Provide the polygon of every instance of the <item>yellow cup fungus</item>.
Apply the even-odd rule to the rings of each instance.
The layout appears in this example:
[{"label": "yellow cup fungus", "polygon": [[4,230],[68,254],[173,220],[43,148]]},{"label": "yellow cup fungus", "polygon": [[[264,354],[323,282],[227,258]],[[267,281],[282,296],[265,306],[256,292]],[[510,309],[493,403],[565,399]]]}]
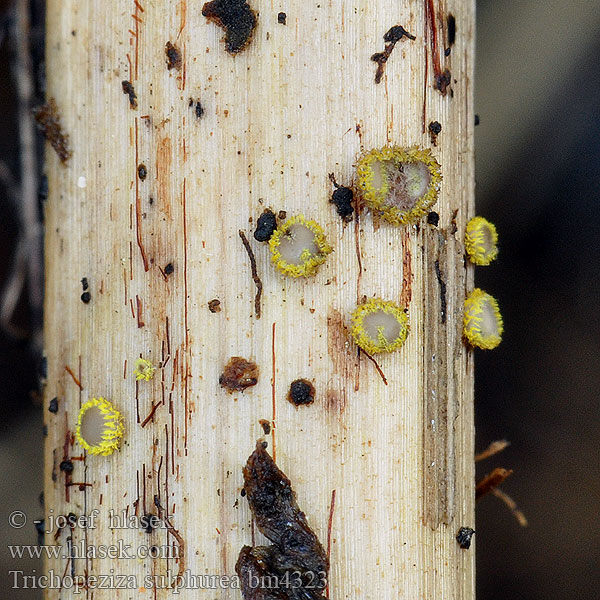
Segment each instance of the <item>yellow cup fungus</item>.
[{"label": "yellow cup fungus", "polygon": [[430,150],[416,147],[408,148],[391,146],[371,150],[360,157],[357,167],[358,179],[358,186],[367,205],[373,210],[381,213],[384,219],[394,225],[402,225],[416,222],[425,215],[437,200],[442,177],[439,163],[433,156]]},{"label": "yellow cup fungus", "polygon": [[497,241],[498,243],[498,236],[495,225],[482,217],[476,216],[469,221],[466,228],[465,239],[465,247],[468,257],[475,265],[486,266],[496,259],[498,252]]},{"label": "yellow cup fungus", "polygon": [[136,380],[141,380],[150,381],[154,376],[156,369],[149,360],[141,358],[137,358],[135,362],[135,366],[134,375],[136,376]]},{"label": "yellow cup fungus", "polygon": [[301,214],[290,218],[275,230],[269,241],[269,245],[272,255],[272,261],[283,274],[295,277],[314,275],[319,267],[333,250],[326,240],[323,230],[315,221],[305,219]]},{"label": "yellow cup fungus", "polygon": [[100,397],[89,400],[81,407],[78,418],[75,436],[79,444],[90,454],[106,456],[112,454],[118,447],[124,431],[123,418],[120,412],[105,398]]},{"label": "yellow cup fungus", "polygon": [[403,344],[407,336],[409,329],[408,317],[403,308],[394,302],[373,298],[358,306],[353,313],[351,319],[353,324],[351,330],[352,336],[357,345],[368,353],[390,352],[399,349]]},{"label": "yellow cup fungus", "polygon": [[484,349],[494,349],[500,344],[503,331],[503,322],[496,299],[479,288],[475,288],[467,298],[464,304],[463,327],[463,336],[468,343],[472,346]]}]

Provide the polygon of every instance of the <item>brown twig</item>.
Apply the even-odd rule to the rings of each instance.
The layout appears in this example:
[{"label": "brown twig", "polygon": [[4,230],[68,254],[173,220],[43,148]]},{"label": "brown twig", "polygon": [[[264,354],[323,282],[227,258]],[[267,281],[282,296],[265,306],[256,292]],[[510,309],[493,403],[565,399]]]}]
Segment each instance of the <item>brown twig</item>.
[{"label": "brown twig", "polygon": [[258,275],[255,256],[246,236],[242,230],[239,230],[239,235],[245,248],[250,260],[252,277],[257,289],[255,297],[255,314],[257,319],[259,319],[261,315],[261,305],[260,303],[263,285]]},{"label": "brown twig", "polygon": [[478,500],[494,490],[498,486],[508,478],[513,472],[512,470],[501,468],[495,468],[492,472],[483,477],[476,485],[476,500]]},{"label": "brown twig", "polygon": [[499,453],[509,446],[510,442],[504,439],[502,440],[497,440],[491,443],[485,450],[480,453],[476,454],[474,459],[476,463],[477,462],[486,459]]},{"label": "brown twig", "polygon": [[504,502],[508,507],[517,520],[519,524],[523,527],[527,527],[528,523],[527,519],[522,511],[518,509],[516,502],[507,494],[500,490],[496,488],[491,490],[492,494]]}]

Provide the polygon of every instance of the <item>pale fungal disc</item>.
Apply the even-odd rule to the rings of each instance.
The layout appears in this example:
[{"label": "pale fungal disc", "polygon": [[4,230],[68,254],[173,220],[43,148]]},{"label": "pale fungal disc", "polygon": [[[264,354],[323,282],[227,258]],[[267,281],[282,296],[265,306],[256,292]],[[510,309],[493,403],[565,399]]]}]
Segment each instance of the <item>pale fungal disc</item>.
[{"label": "pale fungal disc", "polygon": [[97,406],[90,406],[82,416],[81,420],[80,435],[90,446],[97,446],[101,444],[103,438],[102,437],[106,427],[104,416],[101,411]]},{"label": "pale fungal disc", "polygon": [[482,304],[481,321],[480,325],[482,337],[495,336],[499,335],[498,321],[496,313],[489,299],[485,298]]},{"label": "pale fungal disc", "polygon": [[300,265],[307,260],[307,252],[311,256],[315,256],[320,252],[315,240],[315,233],[307,227],[299,223],[291,225],[285,235],[282,236],[278,249],[282,259],[286,262],[293,265]]},{"label": "pale fungal disc", "polygon": [[401,328],[399,323],[395,316],[382,310],[378,310],[364,316],[362,323],[365,333],[376,343],[378,343],[380,331],[389,345],[399,337]]}]

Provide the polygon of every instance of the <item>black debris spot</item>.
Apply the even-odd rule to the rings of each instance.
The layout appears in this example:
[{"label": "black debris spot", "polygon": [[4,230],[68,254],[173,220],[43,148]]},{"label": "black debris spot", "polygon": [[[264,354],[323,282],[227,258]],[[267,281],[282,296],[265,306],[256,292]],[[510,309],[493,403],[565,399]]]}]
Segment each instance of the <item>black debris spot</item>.
[{"label": "black debris spot", "polygon": [[406,37],[414,41],[417,37],[413,35],[406,31],[402,26],[396,25],[389,29],[384,35],[384,41],[387,43],[396,43],[404,37]]},{"label": "black debris spot", "polygon": [[195,114],[196,118],[201,119],[204,114],[205,111],[200,101],[199,100],[195,100],[191,97],[189,100],[189,107],[194,109]]},{"label": "black debris spot", "polygon": [[449,13],[447,17],[447,38],[448,46],[450,47],[455,44],[456,34],[456,20],[453,14]]},{"label": "black debris spot", "polygon": [[91,299],[91,295],[89,291],[86,291],[82,293],[80,298],[83,303],[87,304],[89,303]]},{"label": "black debris spot", "polygon": [[264,419],[260,419],[262,420],[259,420],[259,423],[262,427],[265,435],[269,435],[271,432],[271,425],[269,421]]},{"label": "black debris spot", "polygon": [[315,390],[314,385],[309,381],[305,379],[297,379],[291,383],[287,397],[289,401],[296,406],[306,405],[314,402]]},{"label": "black debris spot", "polygon": [[51,98],[48,102],[38,107],[33,110],[34,117],[44,136],[48,140],[61,161],[64,165],[73,154],[69,146],[69,139],[67,134],[63,130],[55,101]]},{"label": "black debris spot", "polygon": [[208,307],[211,313],[217,313],[221,311],[221,307],[220,300],[216,299],[215,299],[208,301]]},{"label": "black debris spot", "polygon": [[[244,600],[323,600],[329,564],[325,550],[309,526],[305,515],[299,508],[289,479],[276,465],[266,450],[267,442],[259,442],[243,470],[244,487],[255,522],[260,532],[273,543],[269,546],[243,546],[235,566]],[[276,584],[268,589],[260,585],[256,586],[257,581],[270,581]],[[296,582],[293,586],[284,584],[287,580]]]},{"label": "black debris spot", "polygon": [[440,288],[440,300],[441,322],[444,323],[446,322],[446,313],[447,309],[446,292],[446,284],[443,278],[439,263],[439,260],[435,260],[435,269],[436,275]]},{"label": "black debris spot", "polygon": [[48,409],[50,413],[56,414],[58,411],[58,400],[56,396],[55,398],[51,399],[49,403]]},{"label": "black debris spot", "polygon": [[472,528],[466,527],[461,527],[456,535],[456,539],[459,545],[463,549],[469,549],[471,544],[472,538],[475,532]]},{"label": "black debris spot", "polygon": [[243,392],[247,388],[256,385],[259,373],[259,367],[253,362],[240,357],[232,357],[225,366],[223,371],[219,378],[219,384],[230,393],[237,391]]},{"label": "black debris spot", "polygon": [[140,526],[144,531],[144,532],[149,534],[153,532],[153,530],[157,528],[160,523],[158,517],[152,514],[146,513],[140,519]]},{"label": "black debris spot", "polygon": [[286,22],[287,16],[285,12],[279,12],[278,15],[278,23],[281,24],[286,25]]},{"label": "black debris spot", "polygon": [[60,470],[66,473],[72,473],[74,469],[73,461],[69,460],[63,460],[60,464],[59,466]]},{"label": "black debris spot", "polygon": [[146,178],[148,173],[147,171],[147,167],[142,163],[138,166],[137,173],[138,171],[138,176],[141,181],[144,181]]},{"label": "black debris spot", "polygon": [[271,210],[267,209],[258,217],[257,226],[253,236],[258,242],[265,242],[269,240],[277,227],[276,216]]},{"label": "black debris spot", "polygon": [[167,66],[169,70],[173,69],[180,70],[182,65],[182,59],[180,50],[168,40],[165,46],[165,54]]},{"label": "black debris spot", "polygon": [[84,276],[81,280],[82,290],[84,291],[88,290],[89,285],[88,283],[88,279],[85,277]]},{"label": "black debris spot", "polygon": [[166,275],[169,275],[173,273],[174,271],[174,267],[172,263],[168,263],[164,268],[164,271]]},{"label": "black debris spot", "polygon": [[480,118],[478,114],[475,114],[475,117],[474,122],[475,126],[478,126],[480,123]]},{"label": "black debris spot", "polygon": [[448,57],[449,56],[451,52],[451,48],[449,47],[447,48],[446,48],[444,52],[444,56]]},{"label": "black debris spot", "polygon": [[286,211],[282,210],[280,210],[277,215],[278,219],[283,220],[284,220],[287,218],[287,214]]},{"label": "black debris spot", "polygon": [[125,80],[121,82],[122,84],[122,89],[124,94],[128,95],[131,110],[132,109],[136,109],[138,105],[137,102],[137,96],[135,92],[133,84],[129,81]]},{"label": "black debris spot", "polygon": [[434,146],[437,146],[437,138],[438,134],[442,131],[442,125],[437,121],[433,121],[429,123],[428,129],[430,134],[431,141]]},{"label": "black debris spot", "polygon": [[447,93],[447,89],[451,82],[451,74],[449,70],[445,69],[442,73],[436,74],[434,78],[434,88],[438,90],[444,95]]},{"label": "black debris spot", "polygon": [[351,188],[338,185],[336,181],[333,173],[329,173],[329,178],[336,189],[334,191],[330,200],[336,207],[337,214],[346,221],[350,221],[352,218],[354,208],[353,207],[353,192]]},{"label": "black debris spot", "polygon": [[427,216],[427,220],[428,224],[430,224],[436,227],[438,226],[439,220],[439,215],[436,211],[431,211]]},{"label": "black debris spot", "polygon": [[256,25],[257,20],[255,12],[251,9],[246,0],[213,0],[204,4],[202,10],[202,15],[225,30],[225,34],[224,39],[226,51],[232,54],[236,54],[243,50],[249,43]]},{"label": "black debris spot", "polygon": [[380,83],[383,76],[386,64],[397,42],[404,37],[415,41],[416,37],[408,32],[400,25],[396,25],[389,29],[383,36],[386,43],[386,45],[383,52],[373,54],[370,59],[378,64],[375,77],[375,83]]},{"label": "black debris spot", "polygon": [[45,537],[45,519],[41,518],[43,519],[38,519],[34,521],[35,527],[37,534],[37,542],[39,546],[44,545]]}]

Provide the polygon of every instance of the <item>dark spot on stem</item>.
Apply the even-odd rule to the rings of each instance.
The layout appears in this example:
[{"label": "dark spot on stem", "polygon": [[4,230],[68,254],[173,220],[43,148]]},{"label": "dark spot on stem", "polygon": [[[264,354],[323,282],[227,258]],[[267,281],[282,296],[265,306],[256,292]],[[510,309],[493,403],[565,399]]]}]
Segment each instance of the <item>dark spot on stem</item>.
[{"label": "dark spot on stem", "polygon": [[434,88],[440,91],[444,96],[447,92],[447,88],[451,82],[451,75],[450,70],[446,69],[441,73],[435,74],[434,79]]},{"label": "dark spot on stem", "polygon": [[180,50],[168,40],[165,46],[165,51],[166,63],[169,70],[173,69],[180,70],[182,65],[182,59]]},{"label": "dark spot on stem", "polygon": [[475,114],[474,122],[475,126],[478,126],[480,123],[480,118],[478,114]]},{"label": "dark spot on stem", "polygon": [[429,123],[428,129],[430,134],[431,141],[434,146],[437,146],[437,137],[442,130],[441,124],[437,121],[433,121]]},{"label": "dark spot on stem", "polygon": [[247,388],[256,385],[259,373],[259,368],[254,362],[248,361],[240,357],[232,357],[225,366],[223,371],[219,378],[219,384],[230,393],[237,391],[243,391]]},{"label": "dark spot on stem", "polygon": [[221,307],[220,300],[216,299],[215,299],[208,301],[208,307],[211,313],[217,313],[221,311]]},{"label": "dark spot on stem", "polygon": [[84,291],[88,290],[89,285],[88,283],[88,279],[85,277],[84,276],[81,280],[82,290]]},{"label": "dark spot on stem", "polygon": [[243,50],[249,43],[257,22],[256,15],[245,0],[213,0],[204,4],[202,10],[202,15],[225,30],[225,34],[224,39],[226,51],[232,54],[236,54]]},{"label": "dark spot on stem", "polygon": [[58,411],[58,400],[56,396],[55,398],[51,399],[49,403],[48,410],[51,413],[56,414]]},{"label": "dark spot on stem", "polygon": [[269,435],[271,432],[271,425],[269,421],[264,419],[259,420],[259,422],[262,427],[262,428],[265,435]]},{"label": "dark spot on stem", "polygon": [[376,53],[371,56],[371,60],[378,64],[375,77],[375,83],[379,84],[383,76],[386,64],[397,42],[405,37],[411,40],[415,40],[417,37],[407,32],[401,25],[396,25],[389,29],[383,36],[386,45],[383,52]]},{"label": "dark spot on stem", "polygon": [[136,109],[138,105],[137,102],[137,96],[135,92],[133,84],[129,81],[125,80],[121,82],[122,86],[123,93],[127,95],[129,99],[130,109]]},{"label": "dark spot on stem", "polygon": [[281,24],[286,25],[286,22],[287,16],[285,12],[279,12],[278,15],[278,23]]},{"label": "dark spot on stem", "polygon": [[164,268],[164,271],[166,275],[169,275],[173,273],[174,271],[174,267],[172,263],[168,263]]},{"label": "dark spot on stem", "polygon": [[430,224],[436,227],[438,226],[439,220],[439,215],[436,211],[431,211],[427,216],[427,220],[428,224]]},{"label": "dark spot on stem", "polygon": [[200,101],[190,98],[189,103],[189,107],[194,109],[195,114],[196,118],[200,119],[203,116],[205,111]]},{"label": "dark spot on stem", "polygon": [[435,269],[436,275],[440,288],[440,302],[441,320],[442,324],[446,322],[446,312],[447,308],[446,291],[446,284],[442,277],[442,273],[440,269],[439,260],[435,260]]},{"label": "dark spot on stem", "polygon": [[469,549],[470,547],[473,535],[475,532],[472,528],[466,527],[461,527],[456,535],[456,539],[459,545],[463,549]]},{"label": "dark spot on stem", "polygon": [[297,407],[303,405],[314,403],[315,390],[314,385],[309,381],[305,379],[299,379],[292,382],[287,396],[288,400]]},{"label": "dark spot on stem", "polygon": [[328,175],[335,189],[330,200],[331,203],[335,205],[337,214],[346,221],[352,220],[353,210],[354,212],[353,203],[353,192],[351,188],[338,185],[336,181],[333,173]]},{"label": "dark spot on stem", "polygon": [[447,17],[447,38],[448,46],[450,47],[454,45],[456,37],[456,20],[453,14],[449,13]]},{"label": "dark spot on stem", "polygon": [[145,180],[147,176],[147,167],[142,163],[138,166],[137,173],[138,171],[138,176],[141,181]]},{"label": "dark spot on stem", "polygon": [[82,293],[80,298],[83,303],[87,304],[89,303],[91,299],[91,295],[89,291],[86,291]]},{"label": "dark spot on stem", "polygon": [[64,133],[60,120],[56,104],[54,99],[50,99],[47,103],[34,109],[33,111],[34,117],[44,136],[51,145],[57,154],[61,162],[65,164],[72,155],[72,152],[69,146],[69,140],[68,135]]},{"label": "dark spot on stem", "polygon": [[63,460],[60,464],[59,466],[60,470],[66,473],[72,473],[74,469],[73,461],[69,460]]},{"label": "dark spot on stem", "polygon": [[277,226],[276,217],[274,213],[271,210],[267,209],[259,216],[256,229],[254,233],[254,238],[260,242],[265,242],[270,239]]},{"label": "dark spot on stem", "polygon": [[[309,526],[305,515],[299,508],[289,479],[276,465],[266,450],[267,442],[259,442],[243,470],[245,490],[251,511],[259,531],[273,543],[269,546],[243,546],[236,567],[244,600],[323,600],[329,563],[325,550]],[[275,582],[268,588],[259,582]],[[296,582],[293,586],[284,584],[287,580]]]}]

